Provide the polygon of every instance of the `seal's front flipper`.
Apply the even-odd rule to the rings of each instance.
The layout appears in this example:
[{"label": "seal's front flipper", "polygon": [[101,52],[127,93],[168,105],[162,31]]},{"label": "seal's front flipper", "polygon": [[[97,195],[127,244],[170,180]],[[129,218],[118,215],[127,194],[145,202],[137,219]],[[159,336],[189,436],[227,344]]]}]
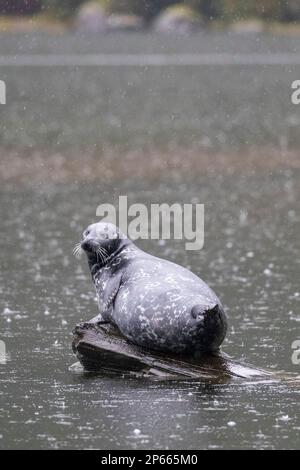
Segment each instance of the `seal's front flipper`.
[{"label": "seal's front flipper", "polygon": [[115,299],[118,293],[120,287],[121,281],[121,275],[117,275],[106,279],[103,283],[96,279],[95,284],[96,284],[96,288],[98,299],[98,305],[100,314],[104,320],[110,321],[111,317],[111,310],[114,306]]},{"label": "seal's front flipper", "polygon": [[102,332],[105,332],[106,334],[122,336],[119,330],[116,325],[112,322],[108,320],[104,320],[101,314],[99,314],[91,319],[91,320],[77,324],[73,331],[74,336],[75,335],[79,335],[79,336],[85,331],[90,330]]},{"label": "seal's front flipper", "polygon": [[87,322],[87,323],[94,324],[103,324],[108,323],[108,320],[104,320],[102,315],[100,314],[97,315]]},{"label": "seal's front flipper", "polygon": [[85,322],[81,322],[76,326],[79,328],[87,329],[92,328],[96,326],[100,326],[109,323],[109,320],[104,320],[101,314],[98,314],[98,315],[94,317],[90,320]]}]

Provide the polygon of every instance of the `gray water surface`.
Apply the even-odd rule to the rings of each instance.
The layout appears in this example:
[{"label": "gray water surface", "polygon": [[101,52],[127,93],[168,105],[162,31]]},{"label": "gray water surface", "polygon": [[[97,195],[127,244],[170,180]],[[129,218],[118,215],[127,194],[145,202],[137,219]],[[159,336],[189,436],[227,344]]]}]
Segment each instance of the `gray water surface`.
[{"label": "gray water surface", "polygon": [[299,446],[299,388],[283,383],[258,384],[232,380],[225,383],[202,383],[198,381],[166,381],[104,376],[72,372],[67,368],[76,361],[71,350],[71,330],[77,322],[91,318],[97,311],[94,292],[85,260],[76,261],[71,251],[87,224],[95,220],[96,207],[103,202],[117,202],[118,194],[127,194],[131,202],[205,202],[205,246],[200,252],[185,251],[183,242],[169,240],[163,245],[155,241],[138,242],[139,246],[155,255],[167,258],[190,268],[208,282],[225,304],[230,327],[222,350],[236,359],[264,368],[299,373],[299,366],[291,364],[291,343],[299,337],[299,214],[297,210],[299,198],[299,173],[286,171],[280,173],[239,176],[199,176],[194,180],[175,182],[122,181],[115,185],[103,182],[84,184],[46,185],[30,189],[1,189],[1,225],[2,233],[0,287],[0,339],[5,341],[9,360],[0,366],[0,448],[70,448],[131,449],[276,448],[294,448]]},{"label": "gray water surface", "polygon": [[[300,38],[265,35],[242,35],[226,33],[197,34],[187,37],[175,37],[166,35],[148,34],[79,35],[67,34],[57,36],[37,33],[23,34],[0,34],[0,79],[7,83],[7,105],[0,108],[0,155],[2,147],[31,151],[35,149],[48,153],[54,149],[55,153],[67,149],[74,149],[74,154],[78,153],[78,147],[105,153],[107,148],[122,151],[139,151],[151,148],[161,149],[181,147],[186,149],[198,147],[206,150],[239,151],[250,146],[273,146],[282,151],[300,148],[300,126],[299,108],[291,103],[291,83],[300,77],[299,64]],[[159,67],[143,66],[114,67],[106,66],[87,67],[72,65],[65,67],[37,67],[33,66],[9,67],[4,57],[13,57],[16,62],[29,55],[36,57],[44,54],[44,61],[51,63],[49,56],[69,57],[75,54],[85,59],[87,54],[103,54],[108,56],[134,54],[143,57],[148,54],[204,54],[213,59],[214,54],[228,55],[238,62],[235,66],[222,65],[176,66]],[[278,54],[285,58],[292,54],[296,55],[294,64],[266,65]],[[239,64],[238,55],[249,56],[249,63]],[[251,61],[258,53],[263,63],[254,65]]]}]

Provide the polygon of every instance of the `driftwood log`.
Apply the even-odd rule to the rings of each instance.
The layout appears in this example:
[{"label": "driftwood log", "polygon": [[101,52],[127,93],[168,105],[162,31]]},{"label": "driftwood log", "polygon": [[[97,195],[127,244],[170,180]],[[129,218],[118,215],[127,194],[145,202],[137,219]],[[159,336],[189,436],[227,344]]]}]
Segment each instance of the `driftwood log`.
[{"label": "driftwood log", "polygon": [[240,364],[221,353],[200,356],[197,360],[175,356],[167,356],[143,349],[130,343],[111,326],[98,324],[93,319],[89,322],[80,324],[76,326],[73,332],[74,337],[72,345],[73,350],[84,369],[88,371],[110,372],[146,377],[202,379],[204,381],[224,382],[232,378],[255,379],[268,379],[271,373],[251,366]]}]

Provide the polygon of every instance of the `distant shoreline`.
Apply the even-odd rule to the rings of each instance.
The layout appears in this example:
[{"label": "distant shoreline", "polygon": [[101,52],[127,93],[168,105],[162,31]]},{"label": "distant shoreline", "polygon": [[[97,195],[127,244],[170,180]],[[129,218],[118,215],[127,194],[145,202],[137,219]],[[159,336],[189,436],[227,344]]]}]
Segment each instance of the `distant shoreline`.
[{"label": "distant shoreline", "polygon": [[[52,34],[61,34],[75,31],[74,24],[74,20],[70,19],[66,20],[58,20],[50,16],[43,14],[38,15],[26,16],[12,16],[0,15],[0,34],[5,33],[31,33],[38,32]],[[253,19],[241,20],[229,23],[216,20],[204,29],[210,32],[219,32],[230,31],[239,34],[256,34],[267,33],[277,35],[300,36],[300,22],[291,22],[289,23],[269,21],[264,21],[254,18]],[[143,34],[152,30],[151,26],[145,26],[145,28],[139,31],[139,34]],[[90,33],[93,34],[113,34],[114,32],[108,31],[103,33]],[[192,36],[199,34],[195,32],[188,34]],[[176,32],[169,35],[177,36]]]},{"label": "distant shoreline", "polygon": [[191,149],[180,148],[163,152],[155,149],[145,152],[137,150],[121,154],[113,151],[99,152],[89,149],[68,149],[63,151],[45,150],[0,149],[0,181],[3,186],[11,186],[15,188],[23,186],[33,186],[44,183],[60,184],[76,182],[111,181],[139,178],[147,180],[158,179],[177,179],[178,175],[187,179],[200,175],[226,175],[279,173],[283,171],[300,171],[299,155],[296,149],[283,152],[273,147],[267,147],[253,147],[238,151],[208,152],[203,149]]}]

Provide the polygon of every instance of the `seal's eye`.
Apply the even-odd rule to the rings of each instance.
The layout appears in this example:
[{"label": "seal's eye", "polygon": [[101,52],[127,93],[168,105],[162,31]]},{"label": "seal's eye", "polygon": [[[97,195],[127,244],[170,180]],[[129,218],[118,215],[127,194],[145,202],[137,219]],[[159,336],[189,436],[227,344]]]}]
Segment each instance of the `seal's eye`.
[{"label": "seal's eye", "polygon": [[83,236],[84,238],[88,236],[90,234],[90,230],[87,230],[83,232]]}]

